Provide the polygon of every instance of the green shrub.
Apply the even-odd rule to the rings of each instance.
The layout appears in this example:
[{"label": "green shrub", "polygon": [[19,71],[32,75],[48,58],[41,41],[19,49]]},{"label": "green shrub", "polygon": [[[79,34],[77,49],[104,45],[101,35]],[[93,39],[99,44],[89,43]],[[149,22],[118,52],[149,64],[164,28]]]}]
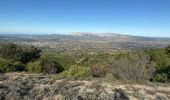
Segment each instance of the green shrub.
[{"label": "green shrub", "polygon": [[1,57],[7,59],[11,59],[15,61],[18,61],[20,58],[22,52],[22,48],[16,45],[17,44],[10,43],[8,44],[1,44],[0,51],[1,51],[0,54]]},{"label": "green shrub", "polygon": [[168,55],[167,55],[165,50],[163,49],[149,49],[144,51],[148,54],[150,58],[150,62],[153,62],[157,65],[154,67],[158,70],[160,70],[170,65],[170,59]]},{"label": "green shrub", "polygon": [[73,66],[70,66],[68,70],[65,70],[62,74],[63,77],[72,78],[83,78],[91,76],[90,75],[90,68],[89,67],[85,67],[76,65],[71,65]]},{"label": "green shrub", "polygon": [[164,83],[168,81],[168,75],[165,73],[159,73],[161,74],[156,74],[156,75],[153,79],[153,81],[159,82],[163,82]]},{"label": "green shrub", "polygon": [[29,62],[27,65],[27,71],[33,73],[40,73],[41,72],[41,68],[40,61],[36,61],[34,62]]},{"label": "green shrub", "polygon": [[22,48],[22,51],[19,61],[25,64],[31,61],[33,61],[39,58],[40,58],[41,54],[40,56],[41,50],[33,46],[29,47],[31,48]]},{"label": "green shrub", "polygon": [[113,74],[109,73],[108,72],[105,76],[105,81],[110,82],[115,82],[116,80],[116,79]]},{"label": "green shrub", "polygon": [[165,49],[166,54],[170,55],[170,45],[168,45]]},{"label": "green shrub", "polygon": [[107,72],[108,74],[109,68],[106,66],[108,65],[96,64],[92,66],[91,65],[90,71],[92,76],[95,77],[102,77],[106,75]]},{"label": "green shrub", "polygon": [[25,64],[29,62],[37,59],[40,58],[41,54],[40,56],[41,50],[33,46],[31,47],[26,47],[24,48],[12,43],[10,43],[8,44],[0,45],[0,52],[1,50],[0,55],[0,57],[7,59],[10,59],[14,61],[15,62],[20,62]]},{"label": "green shrub", "polygon": [[14,62],[16,63],[13,63],[14,70],[11,71],[25,71],[26,69],[26,65],[23,64],[19,62]]},{"label": "green shrub", "polygon": [[43,58],[42,57],[40,63],[41,67],[41,71],[46,74],[54,74],[59,73],[63,71],[63,68],[56,60],[46,57]]},{"label": "green shrub", "polygon": [[170,82],[170,66],[168,66],[166,67],[156,71],[156,73],[152,79],[150,80],[152,81],[161,82],[165,83],[163,82]]},{"label": "green shrub", "polygon": [[14,62],[13,60],[3,59],[5,58],[0,58],[0,72],[6,72],[19,71],[24,71],[25,69],[25,65],[18,62]]},{"label": "green shrub", "polygon": [[77,64],[75,60],[76,59],[69,55],[63,55],[61,56],[57,56],[60,58],[58,60],[60,64],[65,68],[63,69],[67,69],[68,67],[68,66],[72,65]]},{"label": "green shrub", "polygon": [[170,49],[170,46],[166,47],[168,48],[162,49],[149,49],[144,51],[150,56],[150,62],[156,63],[155,64],[156,71],[155,75],[151,78],[151,81],[164,82],[170,81],[170,55],[169,57],[170,51],[169,53]]},{"label": "green shrub", "polygon": [[7,71],[10,65],[11,66],[12,65],[12,61],[11,60],[3,59],[5,58],[0,58],[0,72],[7,72]]},{"label": "green shrub", "polygon": [[113,57],[113,55],[112,54],[102,53],[97,53],[99,54],[89,55],[84,55],[83,59],[80,60],[80,64],[83,66],[89,67],[93,66],[97,64],[102,64],[104,62],[109,62],[107,61]]}]

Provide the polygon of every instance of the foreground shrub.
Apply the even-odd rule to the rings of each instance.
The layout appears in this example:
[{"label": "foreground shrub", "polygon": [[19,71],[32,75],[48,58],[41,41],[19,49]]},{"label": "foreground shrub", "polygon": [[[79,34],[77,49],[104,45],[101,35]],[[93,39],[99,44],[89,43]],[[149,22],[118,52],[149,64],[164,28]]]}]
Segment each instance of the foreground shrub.
[{"label": "foreground shrub", "polygon": [[137,81],[150,79],[152,76],[154,71],[154,67],[150,64],[148,56],[145,53],[141,52],[137,52],[139,53],[134,52],[130,52],[130,53],[121,54],[117,55],[112,61],[111,64],[112,70],[112,74],[118,79],[123,80],[127,81],[125,80],[130,80]]},{"label": "foreground shrub", "polygon": [[106,75],[107,72],[108,74],[109,68],[105,65],[100,64],[97,64],[93,65],[90,69],[91,75],[94,77],[102,77]]},{"label": "foreground shrub", "polygon": [[7,59],[8,59],[12,60],[16,62],[20,62],[25,64],[29,62],[37,59],[40,58],[41,54],[40,56],[41,50],[35,47],[34,46],[30,47],[23,48],[13,43],[8,43],[10,44],[6,44],[0,45],[0,52],[1,50],[0,55],[0,57]]},{"label": "foreground shrub", "polygon": [[14,62],[13,60],[3,59],[5,58],[0,58],[0,72],[6,72],[19,71],[24,71],[25,69],[25,65],[20,63],[21,62]]},{"label": "foreground shrub", "polygon": [[158,75],[157,73],[153,79],[153,81],[160,82],[164,83],[168,81],[168,75],[165,73],[159,73]]},{"label": "foreground shrub", "polygon": [[89,67],[85,67],[76,65],[71,65],[73,66],[70,66],[68,70],[65,70],[62,74],[63,77],[70,78],[83,78],[91,76],[90,75],[90,68]]},{"label": "foreground shrub", "polygon": [[55,74],[63,71],[63,67],[56,61],[53,59],[47,58],[43,57],[45,58],[41,58],[40,64],[41,68],[41,71],[46,74]]},{"label": "foreground shrub", "polygon": [[26,65],[23,64],[19,62],[15,62],[14,64],[13,62],[13,66],[14,70],[11,71],[25,71],[26,69]]},{"label": "foreground shrub", "polygon": [[169,53],[170,49],[170,46],[166,47],[168,48],[162,49],[149,49],[144,51],[150,56],[150,62],[156,63],[155,64],[156,72],[151,80],[151,81],[162,82],[166,82],[170,81],[170,55],[169,57],[170,51]]},{"label": "foreground shrub", "polygon": [[22,51],[21,56],[19,60],[21,62],[25,64],[31,61],[33,61],[39,58],[40,58],[41,54],[40,56],[41,50],[33,46],[29,47],[31,48],[22,48]]},{"label": "foreground shrub", "polygon": [[1,57],[7,59],[11,59],[15,61],[18,61],[20,59],[22,51],[22,48],[16,45],[17,44],[10,43],[8,44],[1,44],[0,47],[0,52],[1,50],[0,55]]},{"label": "foreground shrub", "polygon": [[105,75],[105,81],[108,82],[113,82],[117,81],[114,75],[113,77],[113,74],[109,73],[108,73]]},{"label": "foreground shrub", "polygon": [[158,70],[164,69],[166,67],[170,65],[170,57],[167,55],[165,50],[163,49],[149,49],[144,51],[149,55],[150,59],[150,62],[154,62],[155,64],[155,68]]},{"label": "foreground shrub", "polygon": [[165,49],[166,54],[170,55],[170,45],[168,45]]},{"label": "foreground shrub", "polygon": [[35,61],[37,62],[29,62],[27,65],[27,71],[33,73],[40,73],[41,72],[41,68],[40,61]]},{"label": "foreground shrub", "polygon": [[170,82],[170,66],[168,66],[166,67],[161,69],[156,71],[156,72],[153,78],[152,77],[152,81],[161,82],[165,83],[166,82]]},{"label": "foreground shrub", "polygon": [[0,58],[0,72],[7,72],[7,71],[10,65],[11,66],[12,65],[12,61],[11,60],[3,59],[5,58]]}]

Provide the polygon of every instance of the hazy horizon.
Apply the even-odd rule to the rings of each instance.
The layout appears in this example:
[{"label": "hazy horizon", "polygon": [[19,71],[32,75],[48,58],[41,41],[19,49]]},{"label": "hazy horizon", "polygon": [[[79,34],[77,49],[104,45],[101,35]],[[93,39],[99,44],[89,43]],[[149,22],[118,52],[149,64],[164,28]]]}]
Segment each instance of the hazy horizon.
[{"label": "hazy horizon", "polygon": [[108,33],[111,34],[115,35],[113,34],[120,35],[131,36],[134,37],[132,36],[137,37],[144,37],[148,38],[146,37],[151,38],[170,38],[170,36],[149,36],[135,35],[131,35],[118,33],[104,32],[100,33],[86,32],[77,32],[63,33],[31,33],[27,32],[29,33],[17,32],[0,32],[0,35],[77,35],[75,34],[71,34],[74,33],[88,33],[89,35],[92,34],[90,35],[104,36],[105,33],[107,37],[108,35],[107,36]]},{"label": "hazy horizon", "polygon": [[0,34],[4,33],[8,33],[12,34],[16,33],[23,34],[66,34],[74,32],[81,32],[104,33],[115,33],[119,34],[135,36],[156,37],[170,37],[170,19],[169,21],[170,15],[170,0],[139,0],[141,1],[134,0],[0,0]]}]

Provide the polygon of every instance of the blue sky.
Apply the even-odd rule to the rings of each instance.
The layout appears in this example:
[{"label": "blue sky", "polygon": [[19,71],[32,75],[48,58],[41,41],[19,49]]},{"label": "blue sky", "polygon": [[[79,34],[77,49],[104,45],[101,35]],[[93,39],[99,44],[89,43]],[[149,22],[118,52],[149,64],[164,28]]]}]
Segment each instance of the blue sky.
[{"label": "blue sky", "polygon": [[130,35],[145,36],[168,37],[170,37],[170,0],[0,0],[0,32],[17,33],[49,33],[47,34],[54,33],[59,33],[80,32],[110,32]]}]

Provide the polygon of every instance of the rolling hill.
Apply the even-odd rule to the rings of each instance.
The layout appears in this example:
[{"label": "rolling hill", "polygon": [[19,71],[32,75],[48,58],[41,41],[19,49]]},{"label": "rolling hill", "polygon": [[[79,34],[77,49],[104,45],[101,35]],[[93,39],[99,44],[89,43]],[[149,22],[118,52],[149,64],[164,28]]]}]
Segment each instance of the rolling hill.
[{"label": "rolling hill", "polygon": [[28,34],[30,35],[24,34],[0,34],[0,41],[3,42],[13,42],[19,44],[26,45],[32,45],[37,46],[42,48],[59,50],[60,51],[76,51],[83,50],[93,52],[93,51],[102,52],[109,52],[121,50],[136,50],[148,48],[161,48],[165,47],[170,44],[170,38],[161,38],[147,37],[131,36],[118,34],[112,33],[101,33],[75,32],[76,33],[71,33],[67,35],[55,34],[48,35]]}]

